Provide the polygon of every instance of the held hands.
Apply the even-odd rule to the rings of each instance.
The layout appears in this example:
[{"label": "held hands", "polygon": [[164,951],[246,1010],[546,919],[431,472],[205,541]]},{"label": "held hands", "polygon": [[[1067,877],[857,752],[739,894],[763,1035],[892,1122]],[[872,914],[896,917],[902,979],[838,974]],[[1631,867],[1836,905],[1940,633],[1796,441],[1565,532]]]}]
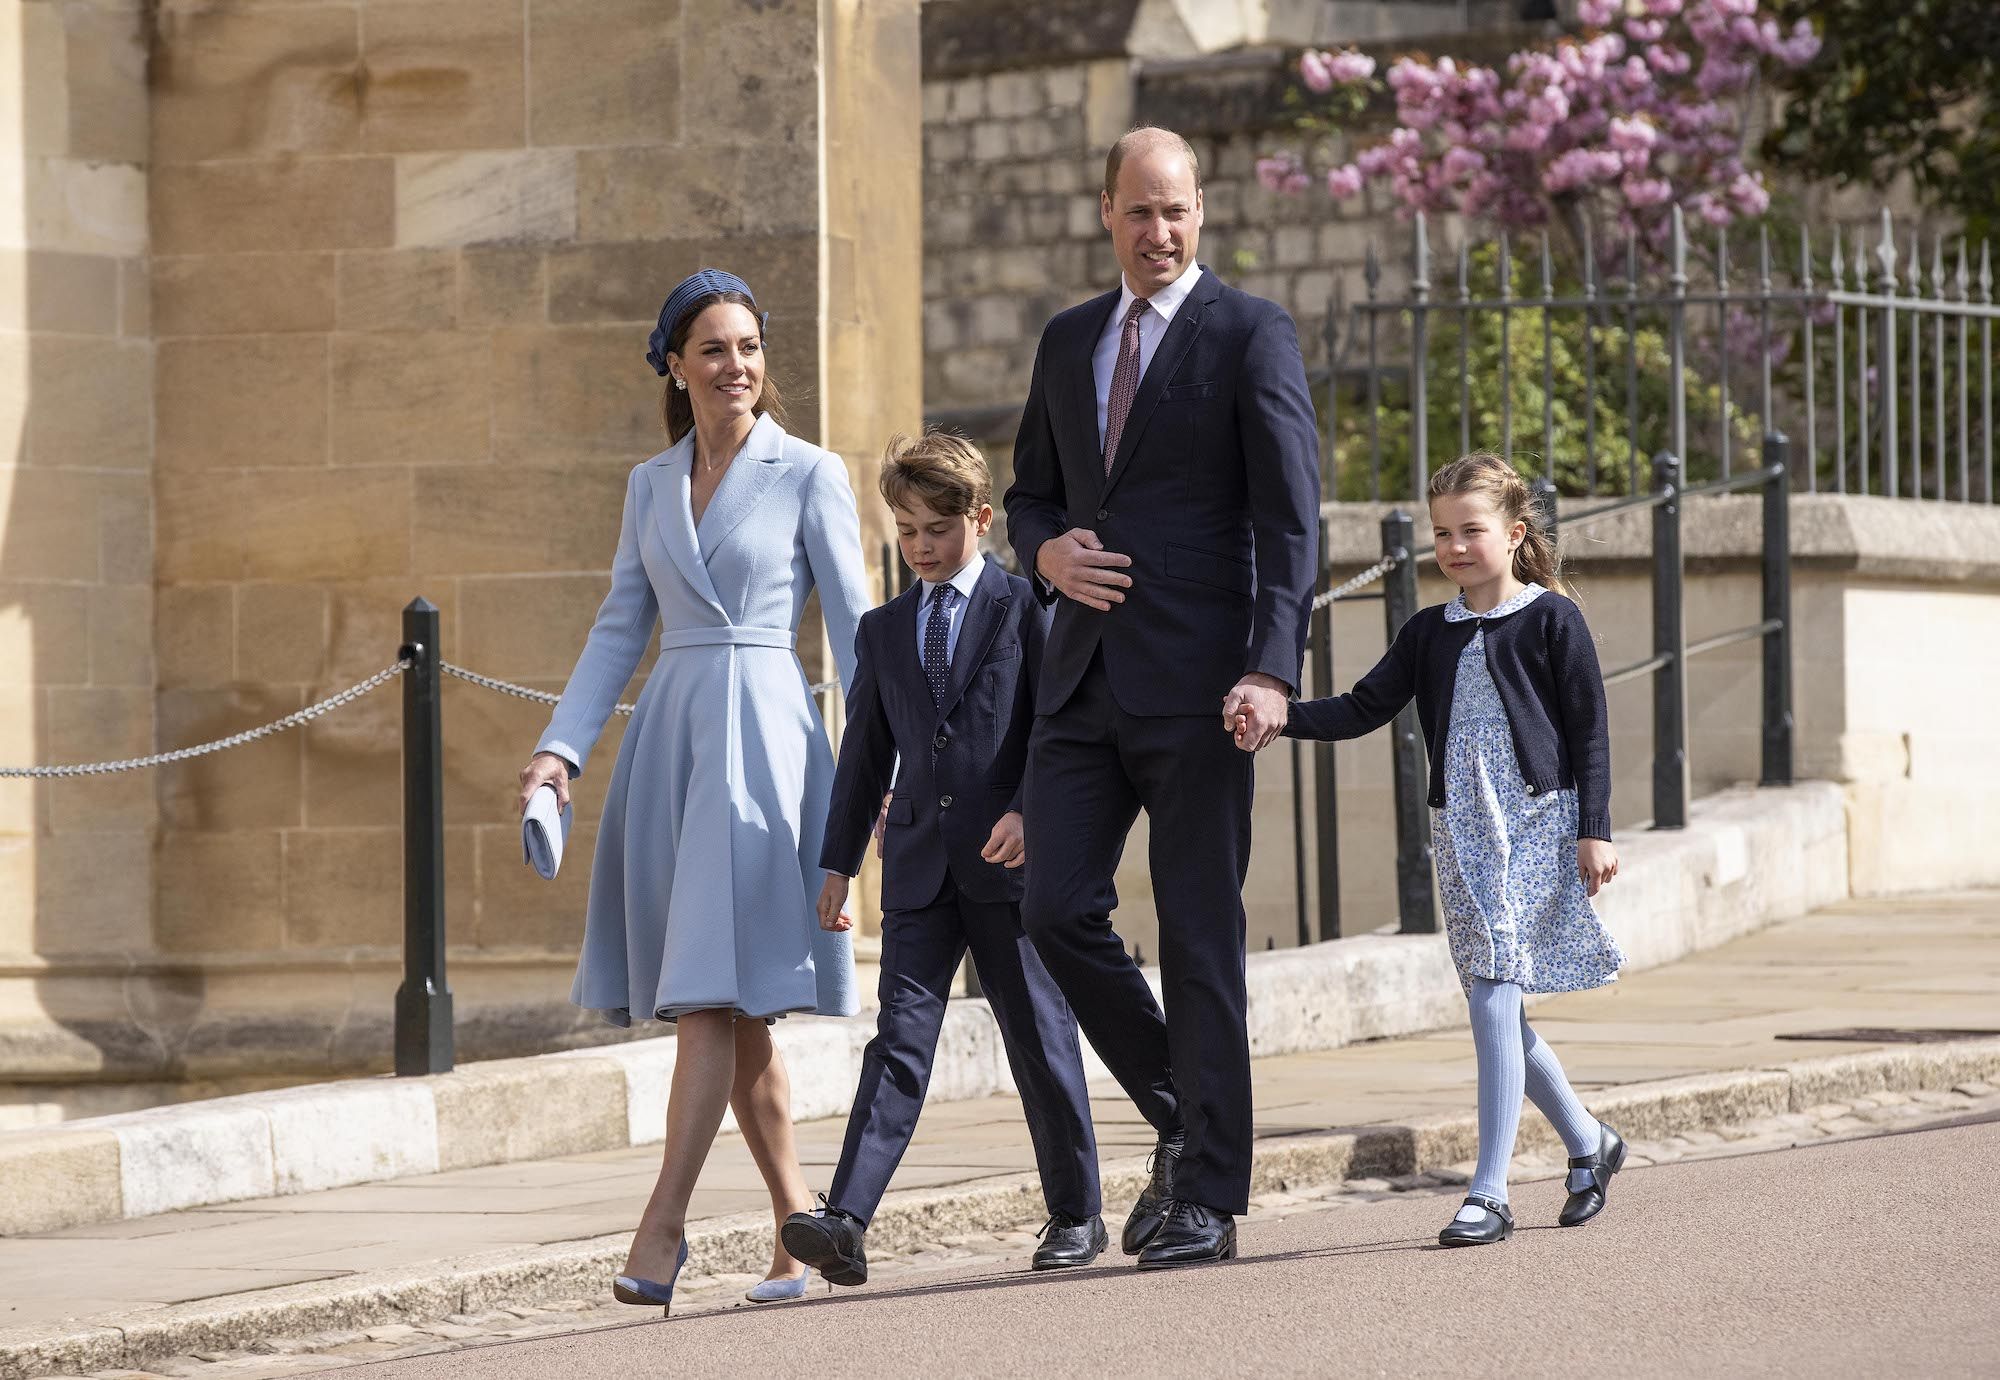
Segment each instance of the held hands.
[{"label": "held hands", "polygon": [[982,858],[990,863],[998,863],[1009,869],[1017,869],[1024,865],[1026,861],[1022,814],[1010,810],[999,818],[981,852]]},{"label": "held hands", "polygon": [[536,754],[519,773],[520,788],[517,800],[517,812],[524,812],[535,791],[545,784],[552,786],[556,792],[559,810],[570,805],[569,775],[568,764],[555,753],[542,752]]},{"label": "held hands", "polygon": [[1260,750],[1276,739],[1287,721],[1289,707],[1285,686],[1273,676],[1254,672],[1244,676],[1224,699],[1223,717],[1225,732],[1230,732],[1238,749],[1253,753]]},{"label": "held hands", "polygon": [[845,910],[851,878],[835,873],[827,873],[817,904],[817,913],[821,929],[830,932],[844,932],[852,929],[853,919]]},{"label": "held hands", "polygon": [[1105,550],[1097,535],[1085,529],[1075,528],[1043,543],[1036,555],[1036,571],[1062,595],[1101,612],[1125,601],[1122,591],[1132,585],[1131,576],[1119,572],[1132,564],[1129,556]]},{"label": "held hands", "polygon": [[1618,871],[1618,861],[1615,848],[1610,842],[1591,838],[1579,838],[1577,848],[1578,872],[1590,895],[1595,896],[1600,888],[1614,878]]}]

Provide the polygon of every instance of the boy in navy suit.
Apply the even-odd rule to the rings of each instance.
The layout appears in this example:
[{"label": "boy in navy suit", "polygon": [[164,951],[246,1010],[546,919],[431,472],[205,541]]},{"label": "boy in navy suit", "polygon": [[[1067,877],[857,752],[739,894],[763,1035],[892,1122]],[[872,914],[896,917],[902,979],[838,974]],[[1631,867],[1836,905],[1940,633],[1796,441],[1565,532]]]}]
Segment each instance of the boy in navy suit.
[{"label": "boy in navy suit", "polygon": [[990,473],[979,449],[962,437],[929,430],[920,439],[894,438],[886,454],[879,486],[895,517],[902,556],[921,580],[898,597],[862,616],[856,638],[857,665],[820,860],[827,875],[817,910],[824,929],[848,928],[843,906],[894,777],[882,824],[883,924],[878,1033],[866,1048],[842,1154],[823,1210],[791,1215],[782,1230],[785,1249],[836,1285],[866,1282],[865,1228],[911,1138],[927,1088],[951,982],[968,949],[998,1025],[1023,1105],[1051,1217],[1032,1262],[1037,1270],[1089,1265],[1105,1247],[1095,1144],[1074,1017],[1020,925],[1024,848],[1020,799],[1047,616],[1026,581],[984,558],[977,546],[993,519]]}]

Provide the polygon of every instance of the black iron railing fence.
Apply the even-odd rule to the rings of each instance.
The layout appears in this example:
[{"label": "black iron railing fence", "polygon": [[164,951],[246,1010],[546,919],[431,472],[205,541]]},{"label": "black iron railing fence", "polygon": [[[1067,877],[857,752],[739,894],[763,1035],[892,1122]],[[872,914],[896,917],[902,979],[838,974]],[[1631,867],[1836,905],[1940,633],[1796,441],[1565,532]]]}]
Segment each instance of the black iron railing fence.
[{"label": "black iron railing fence", "polygon": [[1994,502],[1994,276],[1990,244],[1898,227],[1885,209],[1872,247],[1861,234],[1799,228],[1795,245],[1775,247],[1768,227],[1750,245],[1720,229],[1711,238],[1690,235],[1676,207],[1666,242],[1654,249],[1630,237],[1605,255],[1588,238],[1560,265],[1547,235],[1525,246],[1503,233],[1487,243],[1461,242],[1442,264],[1432,250],[1426,217],[1416,215],[1407,251],[1408,291],[1385,296],[1383,260],[1371,243],[1363,270],[1364,300],[1349,305],[1338,287],[1327,309],[1326,480],[1330,498],[1421,500],[1429,472],[1452,453],[1491,446],[1575,495],[1643,491],[1645,443],[1663,443],[1695,480],[1732,477],[1763,434],[1784,430],[1801,442],[1790,471],[1794,490]]}]

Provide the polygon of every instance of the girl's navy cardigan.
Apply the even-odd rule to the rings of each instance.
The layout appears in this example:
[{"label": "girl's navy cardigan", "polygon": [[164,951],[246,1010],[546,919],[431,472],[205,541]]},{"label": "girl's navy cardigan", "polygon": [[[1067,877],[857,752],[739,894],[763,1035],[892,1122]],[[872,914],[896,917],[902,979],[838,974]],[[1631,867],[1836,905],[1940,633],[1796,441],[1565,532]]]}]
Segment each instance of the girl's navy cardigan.
[{"label": "girl's navy cardigan", "polygon": [[1575,788],[1579,805],[1579,836],[1610,841],[1610,777],[1607,709],[1599,660],[1579,607],[1569,599],[1550,590],[1508,616],[1447,622],[1443,605],[1427,607],[1408,620],[1381,661],[1348,694],[1292,703],[1284,735],[1305,740],[1339,740],[1362,736],[1391,721],[1414,696],[1430,760],[1429,805],[1440,809],[1445,803],[1443,765],[1458,659],[1480,627],[1486,628],[1485,659],[1510,723],[1516,755],[1530,794]]}]

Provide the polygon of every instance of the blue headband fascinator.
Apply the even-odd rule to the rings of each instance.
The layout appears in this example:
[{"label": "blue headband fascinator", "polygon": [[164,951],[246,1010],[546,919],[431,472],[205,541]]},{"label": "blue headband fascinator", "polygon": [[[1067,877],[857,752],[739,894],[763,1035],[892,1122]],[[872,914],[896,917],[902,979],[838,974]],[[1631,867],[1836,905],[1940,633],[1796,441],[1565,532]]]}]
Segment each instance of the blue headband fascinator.
[{"label": "blue headband fascinator", "polygon": [[[740,293],[754,303],[755,298],[748,284],[735,275],[722,270],[701,269],[686,278],[671,291],[662,307],[656,327],[649,338],[648,362],[661,377],[669,372],[666,357],[671,334],[682,318],[698,300],[724,293]],[[768,319],[768,312],[758,311],[759,330],[765,329]]]}]

